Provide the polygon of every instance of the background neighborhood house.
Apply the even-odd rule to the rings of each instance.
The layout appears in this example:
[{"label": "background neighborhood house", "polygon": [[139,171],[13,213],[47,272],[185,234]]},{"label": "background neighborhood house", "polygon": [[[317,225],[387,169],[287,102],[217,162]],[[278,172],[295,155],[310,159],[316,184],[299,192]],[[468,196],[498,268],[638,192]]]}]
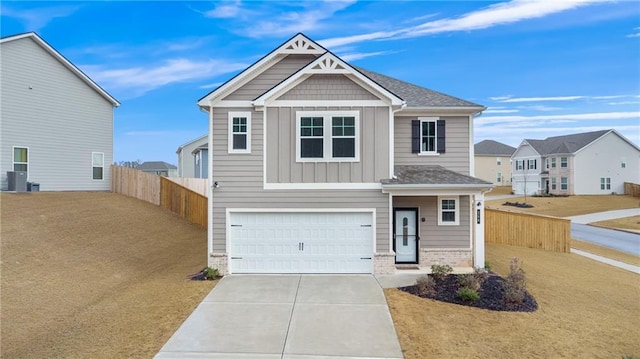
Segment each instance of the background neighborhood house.
[{"label": "background neighborhood house", "polygon": [[80,190],[110,190],[110,165],[113,161],[113,109],[121,104],[35,33],[26,33],[0,39],[0,68],[1,88],[0,131],[0,184],[2,190],[8,190],[7,172],[25,171],[28,181],[40,183],[40,190],[49,191]]},{"label": "background neighborhood house", "polygon": [[136,169],[141,171],[147,173],[153,174],[166,177],[177,177],[177,166],[161,161],[148,161],[139,165]]},{"label": "background neighborhood house", "polygon": [[516,149],[514,147],[492,140],[484,140],[474,145],[475,163],[475,176],[486,181],[491,182],[497,186],[511,186],[511,176],[512,168],[510,160],[512,155]]},{"label": "background neighborhood house", "polygon": [[209,265],[227,273],[393,273],[398,265],[410,268],[427,267],[437,263],[455,266],[484,266],[484,193],[494,185],[474,177],[473,117],[485,107],[350,65],[302,34],[298,34],[198,101],[199,106],[210,114],[209,161],[210,180],[214,182],[209,196]]},{"label": "background neighborhood house", "polygon": [[549,137],[543,140],[524,139],[512,156],[513,176],[513,190],[515,194],[524,194],[547,193],[561,195],[586,195],[624,193],[624,182],[640,183],[640,148],[613,129],[561,136]]},{"label": "background neighborhood house", "polygon": [[203,136],[181,145],[176,151],[178,159],[178,177],[204,178],[208,178],[208,135],[203,135]]}]

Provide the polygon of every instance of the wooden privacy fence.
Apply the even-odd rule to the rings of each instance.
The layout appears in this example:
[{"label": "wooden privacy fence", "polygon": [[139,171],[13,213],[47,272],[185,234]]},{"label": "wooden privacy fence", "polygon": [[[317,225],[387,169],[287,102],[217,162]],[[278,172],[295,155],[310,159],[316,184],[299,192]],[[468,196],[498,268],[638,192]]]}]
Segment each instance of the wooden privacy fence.
[{"label": "wooden privacy fence", "polygon": [[571,221],[560,218],[492,209],[487,208],[485,211],[485,242],[489,243],[504,244],[566,253],[570,252],[571,236]]},{"label": "wooden privacy fence", "polygon": [[189,189],[203,196],[208,197],[208,179],[204,178],[175,177],[167,177],[167,179],[179,184],[184,187]]},{"label": "wooden privacy fence", "polygon": [[635,197],[640,197],[640,184],[625,182],[624,185],[624,191],[625,195],[629,195]]},{"label": "wooden privacy fence", "polygon": [[192,223],[200,225],[202,227],[207,228],[207,211],[208,199],[204,196],[180,185],[166,178],[161,177],[160,206],[178,214]]},{"label": "wooden privacy fence", "polygon": [[111,189],[113,193],[118,193],[152,203],[156,205],[160,205],[160,176],[142,172],[132,168],[116,166],[111,165]]},{"label": "wooden privacy fence", "polygon": [[207,221],[208,201],[206,197],[180,185],[166,178],[151,174],[145,173],[135,169],[131,168],[116,166],[111,166],[111,186],[112,192],[121,194],[139,199],[165,208],[202,227],[207,228]]}]

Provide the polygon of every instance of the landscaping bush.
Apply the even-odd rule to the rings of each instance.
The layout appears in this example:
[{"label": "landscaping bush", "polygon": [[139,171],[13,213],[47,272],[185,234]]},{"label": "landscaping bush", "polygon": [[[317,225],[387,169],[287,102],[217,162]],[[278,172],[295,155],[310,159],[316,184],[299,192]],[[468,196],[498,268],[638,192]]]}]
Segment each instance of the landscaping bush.
[{"label": "landscaping bush", "polygon": [[435,289],[436,285],[434,278],[430,276],[426,275],[419,278],[418,279],[416,285],[417,285],[418,293],[423,296],[426,295],[431,295],[435,293]]},{"label": "landscaping bush", "polygon": [[447,265],[437,265],[437,264],[431,266],[431,273],[435,280],[441,280],[445,278],[445,277],[453,272],[453,268],[451,266]]},{"label": "landscaping bush", "polygon": [[474,302],[479,300],[480,298],[479,294],[474,290],[467,288],[460,288],[456,293],[457,297],[464,301],[469,302]]},{"label": "landscaping bush", "polygon": [[220,277],[219,270],[216,268],[215,268],[208,267],[203,270],[203,275],[206,280],[214,280]]},{"label": "landscaping bush", "polygon": [[483,268],[475,268],[474,271],[473,275],[479,286],[481,286],[488,277],[489,276],[489,272],[487,269]]},{"label": "landscaping bush", "polygon": [[460,274],[462,275],[457,275],[457,282],[461,290],[462,289],[468,289],[474,291],[478,291],[481,285],[474,275],[475,274]]},{"label": "landscaping bush", "polygon": [[510,263],[510,271],[504,282],[504,300],[510,303],[514,303],[521,304],[524,300],[526,292],[526,282],[525,273],[521,266],[519,258],[515,257]]},{"label": "landscaping bush", "polygon": [[491,263],[489,261],[485,261],[484,268],[487,272],[491,272],[492,268]]}]

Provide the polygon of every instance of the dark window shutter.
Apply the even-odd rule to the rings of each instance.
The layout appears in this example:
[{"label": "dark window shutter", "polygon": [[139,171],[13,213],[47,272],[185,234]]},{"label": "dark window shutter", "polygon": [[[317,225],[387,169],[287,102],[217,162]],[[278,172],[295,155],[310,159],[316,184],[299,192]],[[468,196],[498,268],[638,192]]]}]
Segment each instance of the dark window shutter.
[{"label": "dark window shutter", "polygon": [[446,143],[445,136],[446,138],[445,129],[445,121],[443,120],[438,120],[437,123],[437,152],[440,153],[445,153],[445,141]]},{"label": "dark window shutter", "polygon": [[420,153],[420,121],[418,120],[412,120],[412,153]]}]

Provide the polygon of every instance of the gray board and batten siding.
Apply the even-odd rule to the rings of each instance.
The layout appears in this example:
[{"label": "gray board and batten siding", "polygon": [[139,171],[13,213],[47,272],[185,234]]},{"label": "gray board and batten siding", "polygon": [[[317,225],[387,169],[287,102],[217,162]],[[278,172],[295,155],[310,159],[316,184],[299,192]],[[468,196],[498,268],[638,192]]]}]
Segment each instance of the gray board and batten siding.
[{"label": "gray board and batten siding", "polygon": [[[45,50],[30,37],[25,38],[3,42],[0,50],[1,74],[1,96],[2,110],[0,122],[0,167],[1,189],[7,190],[6,172],[13,170],[13,146],[28,147],[28,180],[39,183],[41,191],[88,190],[110,190],[110,165],[113,161],[113,104]],[[104,153],[103,180],[94,180],[92,169],[92,152]]]},{"label": "gray board and batten siding", "polygon": [[[227,115],[228,111],[247,111],[247,108],[214,108],[212,132],[213,140],[210,148],[213,163],[217,173],[215,179],[220,185],[212,193],[213,213],[213,238],[226,238],[226,209],[243,208],[294,208],[300,208],[303,213],[305,208],[329,209],[342,208],[376,209],[376,237],[377,251],[389,251],[389,204],[388,195],[383,194],[379,189],[367,190],[267,190],[263,188],[263,130],[262,112],[252,111],[251,134],[251,154],[228,154],[227,137],[228,124]],[[227,250],[223,241],[213,241],[213,252],[223,253]]]},{"label": "gray board and batten siding", "polygon": [[420,248],[427,249],[467,249],[471,248],[470,237],[471,226],[470,219],[471,204],[469,200],[469,196],[459,196],[459,225],[438,225],[438,200],[436,196],[420,197],[411,197],[397,196],[393,198],[393,206],[401,208],[419,208],[419,218],[425,218],[425,222],[419,221]]}]

